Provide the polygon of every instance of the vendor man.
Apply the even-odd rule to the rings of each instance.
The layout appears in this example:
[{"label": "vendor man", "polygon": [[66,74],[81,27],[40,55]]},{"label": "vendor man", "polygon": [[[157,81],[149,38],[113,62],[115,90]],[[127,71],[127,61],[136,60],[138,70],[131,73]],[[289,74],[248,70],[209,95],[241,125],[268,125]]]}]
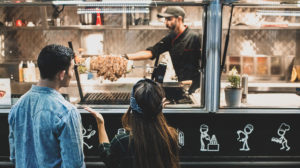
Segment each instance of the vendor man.
[{"label": "vendor man", "polygon": [[159,13],[157,16],[161,18],[164,17],[166,27],[170,29],[170,33],[153,46],[148,48],[144,51],[140,51],[136,53],[126,54],[125,53],[124,57],[130,60],[135,60],[154,59],[164,52],[169,51],[175,72],[178,78],[178,81],[192,80],[192,83],[189,89],[189,94],[193,93],[196,89],[200,87],[200,68],[201,46],[200,36],[198,33],[194,32],[184,25],[184,21],[185,13],[184,9],[178,6],[168,6],[164,13]]}]

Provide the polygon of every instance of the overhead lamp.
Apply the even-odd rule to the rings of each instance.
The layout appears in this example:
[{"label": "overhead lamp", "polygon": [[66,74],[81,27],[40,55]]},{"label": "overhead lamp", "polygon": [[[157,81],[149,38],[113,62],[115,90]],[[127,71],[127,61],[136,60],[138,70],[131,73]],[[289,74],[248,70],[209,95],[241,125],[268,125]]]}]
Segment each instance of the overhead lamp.
[{"label": "overhead lamp", "polygon": [[85,7],[107,7],[126,6],[130,7],[131,6],[143,7],[147,7],[151,5],[152,0],[116,0],[110,0],[108,1],[95,2],[77,1],[53,1],[51,2],[55,5],[73,5]]},{"label": "overhead lamp", "polygon": [[124,13],[149,13],[149,8],[121,8],[117,7],[115,8],[103,8],[100,10],[96,8],[92,9],[80,9],[80,7],[77,11],[77,14],[88,14],[105,13],[111,13],[115,14]]}]

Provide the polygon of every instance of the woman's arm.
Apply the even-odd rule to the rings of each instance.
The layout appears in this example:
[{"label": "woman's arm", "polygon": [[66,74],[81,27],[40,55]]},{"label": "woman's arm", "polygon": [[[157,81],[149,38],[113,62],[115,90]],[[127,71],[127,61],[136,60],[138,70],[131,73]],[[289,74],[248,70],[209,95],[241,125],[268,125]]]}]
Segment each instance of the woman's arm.
[{"label": "woman's arm", "polygon": [[97,122],[98,132],[99,142],[100,144],[105,143],[109,143],[109,140],[106,132],[104,123],[104,119],[102,115],[91,108],[87,107],[84,108],[84,109],[91,113],[95,118]]}]

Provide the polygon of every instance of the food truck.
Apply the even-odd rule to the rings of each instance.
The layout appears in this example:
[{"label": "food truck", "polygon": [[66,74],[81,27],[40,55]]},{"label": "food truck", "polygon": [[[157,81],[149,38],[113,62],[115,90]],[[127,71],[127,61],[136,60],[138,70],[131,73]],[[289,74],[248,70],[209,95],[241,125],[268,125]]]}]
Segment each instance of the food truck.
[{"label": "food truck", "polygon": [[[82,108],[89,105],[104,116],[109,139],[112,139],[116,134],[124,132],[121,122],[121,117],[128,109],[131,89],[135,82],[143,78],[151,78],[154,70],[164,67],[160,77],[169,104],[162,110],[169,124],[177,129],[180,148],[180,166],[185,167],[222,168],[226,167],[235,168],[247,167],[252,168],[263,168],[267,167],[278,168],[300,167],[300,37],[300,2],[295,0],[135,0],[127,1],[101,0],[64,1],[24,0],[5,0],[0,2],[0,144],[0,167],[14,167],[9,160],[8,127],[8,116],[10,109],[18,100],[25,93],[39,80],[39,72],[37,66],[37,57],[41,49],[48,44],[72,45],[77,61],[76,74],[68,88],[62,88],[60,92],[64,98],[77,106],[82,118],[85,160],[87,167],[105,167],[98,154],[98,138],[96,120]],[[169,31],[165,26],[163,19],[157,17],[158,13],[162,12],[169,6],[181,6],[186,12],[184,24],[201,35],[200,76],[200,88],[193,93],[189,94],[190,81],[178,81],[169,52],[164,52],[157,60],[125,61],[121,59],[121,55],[144,50],[160,41]],[[112,74],[111,69],[122,69],[120,74]],[[105,65],[108,69],[100,71]]]}]

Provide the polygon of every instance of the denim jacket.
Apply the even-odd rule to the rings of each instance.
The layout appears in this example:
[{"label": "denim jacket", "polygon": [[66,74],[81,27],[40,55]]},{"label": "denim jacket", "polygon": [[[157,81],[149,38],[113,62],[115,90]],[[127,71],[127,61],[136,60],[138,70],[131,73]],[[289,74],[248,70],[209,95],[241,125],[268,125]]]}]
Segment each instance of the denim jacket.
[{"label": "denim jacket", "polygon": [[78,168],[85,167],[84,159],[82,130],[81,117],[75,106],[66,101],[60,93],[51,88],[45,87],[41,87],[33,85],[29,91],[24,95],[20,99],[12,108],[8,116],[9,130],[10,160],[15,163],[16,168]]}]

